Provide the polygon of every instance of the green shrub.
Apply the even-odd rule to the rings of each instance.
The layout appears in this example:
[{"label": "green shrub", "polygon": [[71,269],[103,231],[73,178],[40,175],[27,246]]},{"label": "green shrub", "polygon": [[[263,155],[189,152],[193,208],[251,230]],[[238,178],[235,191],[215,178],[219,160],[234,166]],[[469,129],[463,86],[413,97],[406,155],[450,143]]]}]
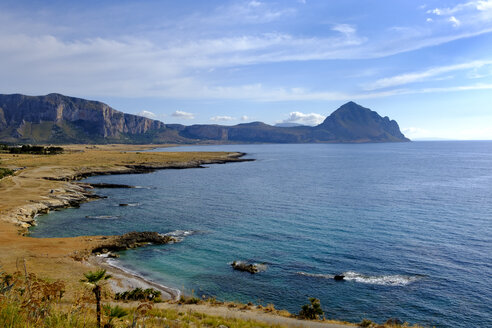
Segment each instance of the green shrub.
[{"label": "green shrub", "polygon": [[187,297],[181,296],[178,302],[180,304],[199,304],[201,302],[200,298],[196,297]]},{"label": "green shrub", "polygon": [[7,176],[12,175],[13,175],[14,171],[6,168],[0,168],[0,179],[1,179]]},{"label": "green shrub", "polygon": [[161,298],[161,292],[155,289],[150,288],[146,289],[138,288],[134,288],[136,289],[115,294],[115,300],[132,301],[149,301],[158,302],[162,301]]},{"label": "green shrub", "polygon": [[313,320],[322,317],[324,313],[322,309],[320,304],[320,300],[315,298],[309,298],[310,304],[306,304],[302,306],[300,313],[299,311],[299,316],[300,318]]},{"label": "green shrub", "polygon": [[360,328],[361,327],[367,328],[372,326],[373,324],[374,323],[370,320],[365,318],[359,323]]}]

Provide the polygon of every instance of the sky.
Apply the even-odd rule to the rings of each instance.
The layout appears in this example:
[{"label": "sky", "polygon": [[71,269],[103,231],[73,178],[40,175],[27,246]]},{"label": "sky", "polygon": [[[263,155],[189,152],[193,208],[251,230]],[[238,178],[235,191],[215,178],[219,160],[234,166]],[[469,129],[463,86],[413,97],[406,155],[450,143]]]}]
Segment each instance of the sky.
[{"label": "sky", "polygon": [[0,0],[0,94],[44,95],[52,92],[104,102],[118,110],[161,120],[166,123],[231,125],[248,122],[317,124],[343,104],[352,101],[397,121],[405,135],[413,139],[492,139],[492,0],[390,0],[352,0],[336,1],[316,0],[132,1],[121,0],[107,1],[21,1]]}]

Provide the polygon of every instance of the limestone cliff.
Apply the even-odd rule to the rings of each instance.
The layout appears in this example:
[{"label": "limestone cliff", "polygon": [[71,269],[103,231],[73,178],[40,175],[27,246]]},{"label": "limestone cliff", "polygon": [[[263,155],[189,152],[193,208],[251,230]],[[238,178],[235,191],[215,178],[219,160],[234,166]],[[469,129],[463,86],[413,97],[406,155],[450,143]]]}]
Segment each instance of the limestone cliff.
[{"label": "limestone cliff", "polygon": [[106,140],[111,141],[125,141],[137,136],[144,136],[149,133],[165,130],[165,124],[159,121],[120,112],[101,102],[65,96],[58,94],[51,94],[44,96],[28,96],[15,94],[13,95],[0,95],[0,140],[10,141],[8,139],[30,142],[61,142],[72,141],[77,142]]}]

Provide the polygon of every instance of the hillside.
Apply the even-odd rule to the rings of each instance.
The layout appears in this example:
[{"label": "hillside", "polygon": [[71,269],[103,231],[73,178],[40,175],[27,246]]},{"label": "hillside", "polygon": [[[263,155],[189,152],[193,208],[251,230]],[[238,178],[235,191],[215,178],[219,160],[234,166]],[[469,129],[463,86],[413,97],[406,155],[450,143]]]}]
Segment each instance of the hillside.
[{"label": "hillside", "polygon": [[[28,96],[17,94],[11,95],[0,95],[0,141],[7,142],[34,143],[122,143],[151,142],[168,132],[163,122],[134,115],[122,113],[101,102],[93,101],[56,94],[51,94],[44,96]],[[174,136],[166,136],[171,141]]]},{"label": "hillside", "polygon": [[396,121],[381,117],[378,113],[352,102],[345,104],[334,112],[321,124],[315,127],[305,126],[273,126],[260,122],[254,122],[232,126],[210,125],[197,125],[187,126],[176,124],[165,124],[159,121],[120,112],[101,102],[65,96],[58,94],[51,94],[44,96],[0,95],[0,142],[19,143],[179,143],[305,143],[342,142],[347,143],[370,142],[401,142],[410,141],[401,132]]}]

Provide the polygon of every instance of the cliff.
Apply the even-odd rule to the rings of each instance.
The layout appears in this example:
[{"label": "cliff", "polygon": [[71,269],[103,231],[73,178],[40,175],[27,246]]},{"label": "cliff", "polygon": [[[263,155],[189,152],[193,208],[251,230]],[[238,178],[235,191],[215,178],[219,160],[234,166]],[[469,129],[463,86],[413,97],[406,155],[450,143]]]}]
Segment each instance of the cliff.
[{"label": "cliff", "polygon": [[345,104],[334,112],[321,124],[315,127],[305,126],[273,126],[260,122],[254,122],[232,126],[210,125],[197,125],[187,126],[176,124],[167,125],[159,121],[120,112],[101,102],[65,96],[58,94],[51,94],[44,96],[15,95],[0,95],[0,142],[23,143],[182,143],[270,143],[379,142],[401,142],[410,141],[401,132],[397,123],[387,117],[382,117],[376,112],[352,102]]},{"label": "cliff", "polygon": [[28,96],[17,94],[12,95],[0,95],[0,140],[10,142],[47,143],[73,142],[77,143],[86,142],[115,142],[130,143],[138,140],[151,141],[157,133],[167,130],[163,122],[120,112],[100,102],[65,96],[58,94],[51,94],[44,96]]}]

